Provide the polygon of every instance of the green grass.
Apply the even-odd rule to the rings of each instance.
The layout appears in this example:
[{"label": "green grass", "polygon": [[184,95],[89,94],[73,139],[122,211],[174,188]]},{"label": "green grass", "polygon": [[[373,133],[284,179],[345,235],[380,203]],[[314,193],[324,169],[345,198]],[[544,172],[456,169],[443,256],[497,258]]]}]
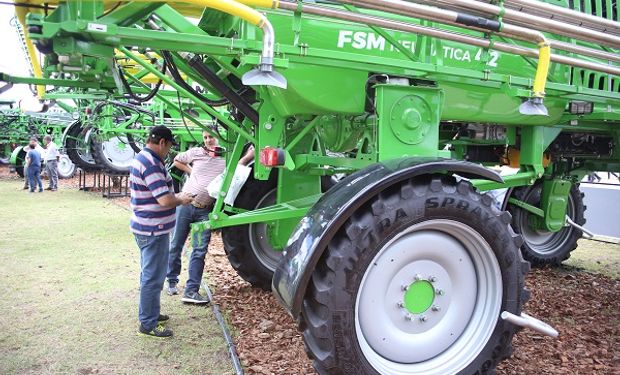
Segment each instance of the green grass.
[{"label": "green grass", "polygon": [[583,269],[589,272],[598,273],[605,275],[612,278],[620,279],[620,244],[584,239],[578,240],[578,248],[571,253],[571,257],[563,264],[573,267]]},{"label": "green grass", "polygon": [[71,190],[30,194],[21,190],[22,181],[0,181],[0,204],[3,214],[0,223],[0,276],[5,294],[0,300],[0,370],[2,374],[45,373],[186,374],[232,374],[224,340],[210,308],[181,304],[179,296],[162,295],[162,312],[172,316],[168,326],[174,330],[175,337],[163,340],[138,335],[139,251],[128,229],[129,215],[128,211],[99,196]]}]

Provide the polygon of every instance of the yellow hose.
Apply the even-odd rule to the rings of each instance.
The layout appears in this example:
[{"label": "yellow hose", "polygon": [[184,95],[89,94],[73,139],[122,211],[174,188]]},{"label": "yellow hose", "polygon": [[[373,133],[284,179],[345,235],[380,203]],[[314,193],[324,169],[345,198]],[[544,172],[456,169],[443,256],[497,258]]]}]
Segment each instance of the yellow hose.
[{"label": "yellow hose", "polygon": [[[231,0],[181,0],[163,1],[139,0],[137,1],[156,2],[179,3],[190,4],[205,8],[211,8],[241,18],[251,24],[262,28],[262,27],[266,21],[266,17],[257,11],[244,4],[244,3],[248,3],[249,5],[270,7],[274,5],[274,0],[243,0],[239,1]],[[134,0],[120,0],[124,2],[129,2]]]},{"label": "yellow hose", "polygon": [[[25,39],[27,49],[32,65],[34,76],[36,78],[42,78],[42,72],[40,64],[38,58],[36,54],[35,48],[31,40],[28,36],[28,32],[25,21],[26,14],[29,12],[29,9],[24,7],[15,7],[15,12],[18,19],[24,31]],[[45,86],[41,85],[37,85],[36,87],[38,99],[42,99],[45,93]]]},{"label": "yellow hose", "polygon": [[539,53],[538,64],[534,81],[533,89],[534,93],[534,97],[544,98],[545,94],[545,87],[548,75],[550,65],[551,49],[550,44],[546,42],[542,42],[538,44],[539,48]]}]

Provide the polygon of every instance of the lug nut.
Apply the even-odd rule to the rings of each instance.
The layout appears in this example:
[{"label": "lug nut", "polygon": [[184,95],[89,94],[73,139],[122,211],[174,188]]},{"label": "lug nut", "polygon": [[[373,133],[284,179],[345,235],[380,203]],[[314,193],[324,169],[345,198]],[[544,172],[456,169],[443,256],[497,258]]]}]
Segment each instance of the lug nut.
[{"label": "lug nut", "polygon": [[442,296],[445,294],[444,290],[440,289],[439,288],[436,292],[437,295]]},{"label": "lug nut", "polygon": [[430,276],[428,280],[432,283],[436,282],[437,280],[438,279],[434,276]]},{"label": "lug nut", "polygon": [[405,320],[410,321],[411,321],[413,317],[412,316],[411,314],[406,314],[405,316]]},{"label": "lug nut", "polygon": [[404,303],[402,302],[397,302],[397,307],[402,308],[404,308]]},{"label": "lug nut", "polygon": [[438,312],[442,309],[439,306],[435,305],[432,306],[432,311],[437,312]]},{"label": "lug nut", "polygon": [[422,316],[418,319],[422,322],[425,322],[429,319],[424,315]]},{"label": "lug nut", "polygon": [[402,291],[407,291],[409,287],[409,285],[402,285],[401,287]]},{"label": "lug nut", "polygon": [[414,278],[416,282],[417,281],[418,281],[422,279],[422,276],[420,274],[416,274]]}]

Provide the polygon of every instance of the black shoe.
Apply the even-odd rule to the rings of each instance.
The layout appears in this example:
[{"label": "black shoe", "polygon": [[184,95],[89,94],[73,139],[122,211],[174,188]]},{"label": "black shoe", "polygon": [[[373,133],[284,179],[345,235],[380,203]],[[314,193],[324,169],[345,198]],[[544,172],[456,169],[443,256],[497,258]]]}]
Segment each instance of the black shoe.
[{"label": "black shoe", "polygon": [[45,190],[53,190],[52,187],[46,187]]},{"label": "black shoe", "polygon": [[24,185],[23,190],[28,190],[29,188],[29,186],[25,186]]},{"label": "black shoe", "polygon": [[210,303],[210,301],[208,297],[200,295],[198,292],[185,292],[181,300],[184,302],[192,303],[197,304],[206,304]]},{"label": "black shoe", "polygon": [[157,321],[160,322],[165,322],[169,320],[171,318],[168,315],[160,314],[158,317]]},{"label": "black shoe", "polygon": [[150,336],[160,338],[165,338],[174,336],[172,330],[166,328],[161,325],[158,325],[153,329],[149,331],[147,330],[140,323],[139,332],[139,333]]}]

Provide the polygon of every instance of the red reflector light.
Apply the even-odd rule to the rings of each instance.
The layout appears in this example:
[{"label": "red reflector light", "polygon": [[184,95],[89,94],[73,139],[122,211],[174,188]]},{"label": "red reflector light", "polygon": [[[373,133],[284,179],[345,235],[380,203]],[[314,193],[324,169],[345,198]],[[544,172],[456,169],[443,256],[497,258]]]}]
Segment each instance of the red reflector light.
[{"label": "red reflector light", "polygon": [[274,167],[284,165],[285,159],[285,155],[284,150],[270,147],[267,147],[261,150],[259,159],[261,164],[268,167]]}]

